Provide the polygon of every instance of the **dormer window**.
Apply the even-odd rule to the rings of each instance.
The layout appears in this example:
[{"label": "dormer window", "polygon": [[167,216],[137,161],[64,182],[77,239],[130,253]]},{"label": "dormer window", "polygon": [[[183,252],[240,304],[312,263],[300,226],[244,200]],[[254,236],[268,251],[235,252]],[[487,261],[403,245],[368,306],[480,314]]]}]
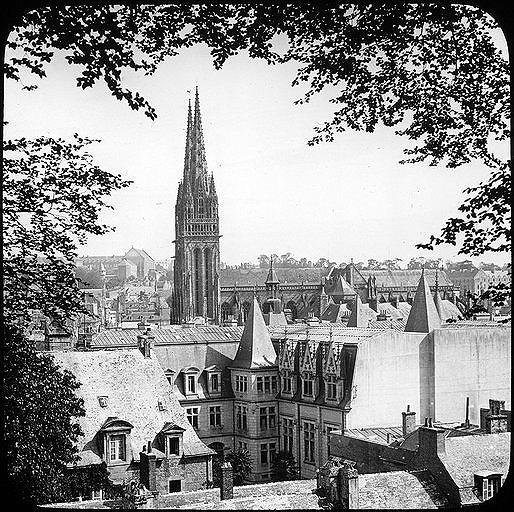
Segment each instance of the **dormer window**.
[{"label": "dormer window", "polygon": [[302,377],[302,385],[303,383],[302,393],[304,397],[313,397],[314,391],[314,378],[313,374],[309,372],[305,372]]},{"label": "dormer window", "polygon": [[326,396],[327,400],[337,400],[337,377],[334,375],[328,375],[326,378]]},{"label": "dormer window", "polygon": [[490,471],[480,471],[474,474],[474,478],[475,488],[478,495],[481,500],[485,501],[493,497],[499,490],[501,486],[501,478],[502,474]]},{"label": "dormer window", "polygon": [[129,462],[131,458],[130,441],[130,433],[133,426],[127,421],[114,417],[109,417],[100,430],[103,435],[103,448],[104,458],[108,465]]},{"label": "dormer window", "polygon": [[164,451],[167,458],[181,457],[183,453],[183,436],[184,428],[181,427],[171,422],[167,422],[162,429],[161,434],[164,439]]},{"label": "dormer window", "polygon": [[215,395],[221,393],[221,377],[222,373],[220,368],[214,365],[206,368],[205,369],[207,379],[208,393]]},{"label": "dormer window", "polygon": [[107,407],[108,403],[107,401],[108,397],[106,396],[98,396],[98,400],[100,407]]},{"label": "dormer window", "polygon": [[197,395],[198,379],[199,369],[195,367],[189,367],[183,370],[184,378],[184,388],[186,396],[191,395]]},{"label": "dormer window", "polygon": [[189,394],[195,394],[196,392],[196,379],[194,375],[187,375],[187,391],[185,391]]},{"label": "dormer window", "polygon": [[171,386],[173,384],[175,372],[173,370],[169,369],[165,371],[166,378]]}]

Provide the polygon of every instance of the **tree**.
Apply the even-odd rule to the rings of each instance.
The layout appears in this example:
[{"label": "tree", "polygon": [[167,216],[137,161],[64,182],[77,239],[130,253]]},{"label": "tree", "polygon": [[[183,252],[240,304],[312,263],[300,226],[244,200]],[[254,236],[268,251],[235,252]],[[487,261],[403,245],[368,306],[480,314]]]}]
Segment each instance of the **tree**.
[{"label": "tree", "polygon": [[[464,189],[467,197],[459,209],[461,216],[450,218],[439,236],[431,236],[428,243],[418,245],[428,249],[443,243],[456,245],[458,236],[463,238],[462,254],[479,255],[487,251],[507,251],[510,246],[510,163],[497,156],[497,144],[509,140],[509,66],[490,34],[497,26],[492,18],[476,7],[455,4],[423,3],[374,4],[278,4],[119,6],[75,6],[62,9],[51,7],[30,11],[14,31],[8,45],[12,53],[5,65],[5,77],[19,81],[23,69],[41,77],[45,76],[45,66],[54,56],[54,48],[63,51],[69,63],[78,66],[77,86],[87,89],[102,79],[114,96],[154,119],[157,113],[146,100],[122,85],[123,70],[128,69],[151,74],[162,60],[194,44],[203,43],[210,48],[215,67],[220,68],[228,58],[244,50],[253,58],[261,58],[272,64],[297,62],[300,66],[292,85],[306,85],[304,94],[296,103],[308,102],[325,88],[334,87],[331,100],[336,107],[333,117],[316,128],[310,144],[333,140],[337,133],[348,129],[372,132],[381,124],[397,128],[396,134],[414,143],[405,148],[406,162],[426,161],[431,165],[444,164],[451,169],[476,160],[491,169],[489,181]],[[286,51],[277,52],[272,39],[279,34],[285,35],[288,43]]]},{"label": "tree", "polygon": [[285,451],[279,451],[275,456],[275,458],[272,464],[272,479],[275,481],[294,480],[298,478],[298,471],[295,459],[292,453]]},{"label": "tree", "polygon": [[262,268],[268,268],[270,264],[270,259],[268,255],[263,254],[258,257],[259,267]]},{"label": "tree", "polygon": [[234,485],[242,485],[249,476],[251,474],[252,462],[251,456],[247,450],[236,450],[232,451],[225,455],[224,460],[225,462],[229,462],[232,464],[234,481]]},{"label": "tree", "polygon": [[94,141],[76,136],[73,142],[43,137],[33,140],[22,139],[4,142],[3,193],[4,321],[3,334],[4,348],[5,446],[8,486],[24,504],[39,504],[57,501],[67,495],[66,466],[74,461],[76,450],[75,444],[81,434],[77,419],[84,414],[82,401],[74,394],[79,385],[70,372],[60,370],[50,355],[37,352],[25,333],[33,311],[39,311],[52,321],[63,324],[82,313],[87,314],[82,302],[82,295],[75,277],[76,246],[89,234],[104,234],[108,228],[98,223],[98,213],[105,205],[104,199],[111,191],[129,185],[119,177],[101,170],[93,162],[85,147]]},{"label": "tree", "polygon": [[430,269],[441,268],[442,264],[442,259],[427,259],[423,257],[418,257],[416,258],[412,258],[407,265],[407,269],[417,269],[426,268]]},{"label": "tree", "polygon": [[395,258],[391,260],[386,260],[380,264],[381,267],[387,269],[394,270],[398,270],[402,267],[400,267],[400,262],[403,261],[399,258]]},{"label": "tree", "polygon": [[103,279],[99,271],[95,270],[89,270],[84,267],[77,267],[75,271],[75,276],[79,281],[79,287],[87,289],[88,288],[103,288]]}]

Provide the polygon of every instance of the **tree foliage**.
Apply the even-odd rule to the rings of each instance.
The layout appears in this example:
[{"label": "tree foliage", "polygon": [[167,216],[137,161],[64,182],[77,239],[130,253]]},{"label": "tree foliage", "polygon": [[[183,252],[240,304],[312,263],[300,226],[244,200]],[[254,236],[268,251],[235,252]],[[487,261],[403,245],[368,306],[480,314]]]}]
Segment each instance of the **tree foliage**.
[{"label": "tree foliage", "polygon": [[237,450],[231,451],[225,455],[224,460],[226,462],[230,462],[232,466],[233,470],[234,485],[242,485],[248,478],[251,473],[252,467],[252,461],[250,453],[246,450],[239,449]]},{"label": "tree foliage", "polygon": [[83,149],[93,141],[76,136],[73,142],[41,137],[35,140],[22,139],[4,142],[3,183],[3,278],[4,348],[5,446],[8,485],[25,504],[37,504],[58,501],[69,496],[69,481],[66,476],[66,465],[74,462],[76,451],[75,445],[81,433],[76,419],[84,414],[82,401],[74,394],[79,385],[71,373],[61,370],[50,355],[36,352],[34,345],[27,335],[32,312],[37,311],[62,326],[83,309],[82,298],[74,272],[77,245],[85,240],[86,235],[104,233],[108,228],[98,223],[99,210],[106,206],[104,199],[112,190],[128,185],[121,178],[99,169]]},{"label": "tree foliage", "polygon": [[[439,3],[353,4],[332,2],[289,4],[239,4],[103,6],[46,7],[27,13],[10,38],[9,48],[12,53],[5,66],[5,77],[19,80],[23,68],[40,77],[45,76],[45,65],[53,58],[55,50],[63,52],[68,62],[78,66],[77,86],[87,89],[102,79],[117,99],[127,101],[132,109],[142,109],[152,120],[157,114],[146,100],[123,86],[123,71],[129,69],[151,75],[162,60],[194,44],[203,43],[210,48],[215,68],[219,68],[233,55],[245,50],[251,58],[261,58],[272,64],[295,62],[300,67],[292,84],[305,90],[296,103],[305,103],[327,88],[336,112],[318,126],[309,144],[333,140],[336,134],[349,129],[372,132],[380,125],[396,127],[396,133],[408,141],[403,162],[427,162],[431,165],[445,164],[450,169],[476,160],[491,169],[489,181],[466,189],[467,198],[459,209],[460,216],[449,219],[439,236],[431,236],[428,243],[418,245],[430,249],[441,243],[456,244],[463,238],[461,253],[475,255],[490,251],[506,251],[510,245],[510,163],[496,153],[498,145],[509,138],[509,67],[490,34],[498,27],[491,16],[472,6]],[[287,47],[282,52],[275,45],[277,34],[286,37]]]},{"label": "tree foliage", "polygon": [[108,206],[103,199],[113,191],[131,183],[102,170],[94,164],[92,156],[84,150],[94,140],[75,136],[72,142],[44,137],[33,140],[23,139],[4,141],[3,200],[4,314],[8,322],[26,321],[30,310],[41,310],[44,315],[53,319],[65,319],[75,312],[82,310],[82,297],[75,278],[75,260],[77,256],[76,246],[85,242],[88,235],[99,235],[109,231],[108,227],[98,223],[99,212]]},{"label": "tree foliage", "polygon": [[84,414],[83,401],[75,396],[75,391],[79,386],[73,375],[67,371],[60,370],[51,356],[36,352],[34,347],[16,327],[4,325],[3,331],[4,349],[4,404],[5,450],[7,470],[7,486],[15,496],[26,504],[57,502],[65,493],[65,483],[66,465],[74,462],[76,455],[76,442],[82,433],[76,419]]},{"label": "tree foliage", "polygon": [[293,454],[287,451],[278,451],[275,457],[272,464],[272,479],[275,481],[279,481],[294,480],[298,478],[298,470],[296,462]]}]

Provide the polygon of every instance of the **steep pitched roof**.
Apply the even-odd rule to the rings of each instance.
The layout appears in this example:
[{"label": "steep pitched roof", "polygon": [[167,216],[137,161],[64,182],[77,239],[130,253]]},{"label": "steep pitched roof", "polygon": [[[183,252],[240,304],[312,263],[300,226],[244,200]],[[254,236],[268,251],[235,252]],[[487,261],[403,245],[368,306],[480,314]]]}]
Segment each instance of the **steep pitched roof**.
[{"label": "steep pitched roof", "polygon": [[250,309],[245,325],[237,353],[233,365],[235,367],[249,369],[271,366],[275,364],[276,358],[276,353],[271,340],[269,332],[263,317],[256,297],[254,297],[253,303]]},{"label": "steep pitched roof", "polygon": [[[252,268],[248,269],[238,268],[226,268],[220,270],[220,287],[234,289],[234,283],[237,282],[238,286],[261,285],[265,283],[269,269],[265,268]],[[300,283],[320,285],[321,279],[329,274],[330,268],[313,267],[303,268],[282,268],[274,266],[275,273],[277,278],[281,284],[300,284]]]},{"label": "steep pitched roof", "polygon": [[[141,447],[149,441],[153,441],[157,435],[168,423],[172,423],[184,429],[184,454],[189,455],[211,454],[212,452],[198,437],[167,380],[163,370],[155,357],[145,358],[138,349],[121,349],[117,350],[57,352],[51,354],[59,365],[73,373],[81,384],[76,394],[84,400],[85,416],[78,420],[84,435],[79,442],[80,451],[90,450],[96,455],[100,455],[96,441],[97,434],[109,418],[118,418],[133,425],[131,432],[132,451],[134,458],[138,460]],[[98,399],[99,395],[107,397],[106,407],[102,407]],[[163,405],[162,409],[158,407],[159,400]]]},{"label": "steep pitched roof", "polygon": [[366,280],[371,275],[376,276],[376,284],[377,288],[402,287],[411,287],[416,286],[420,278],[420,274],[424,274],[427,281],[431,287],[435,286],[436,274],[438,277],[438,282],[439,286],[451,286],[453,283],[445,271],[436,269],[428,269],[420,270],[416,269],[408,270],[361,270],[360,273]]},{"label": "steep pitched roof", "polygon": [[368,327],[370,321],[376,320],[377,315],[368,305],[364,305],[361,300],[359,295],[357,295],[353,305],[353,308],[348,321],[347,327]]},{"label": "steep pitched roof", "polygon": [[355,290],[351,287],[341,275],[339,275],[334,283],[331,287],[327,287],[326,294],[333,296],[354,295],[356,294]]},{"label": "steep pitched roof", "polygon": [[405,328],[405,332],[412,332],[427,333],[441,326],[441,320],[435,304],[431,294],[430,289],[423,271],[422,272],[418,286]]}]

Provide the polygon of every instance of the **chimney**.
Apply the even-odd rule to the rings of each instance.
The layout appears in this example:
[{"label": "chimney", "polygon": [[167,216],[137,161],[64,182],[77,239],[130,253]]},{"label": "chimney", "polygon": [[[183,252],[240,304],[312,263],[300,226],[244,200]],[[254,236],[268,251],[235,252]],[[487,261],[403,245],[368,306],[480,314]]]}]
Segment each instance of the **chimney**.
[{"label": "chimney", "polygon": [[148,441],[147,451],[140,451],[140,482],[150,491],[156,491],[156,454],[152,452],[151,443],[152,442]]},{"label": "chimney", "polygon": [[416,429],[416,414],[414,411],[410,411],[410,405],[407,405],[407,410],[402,413],[402,432],[404,438]]},{"label": "chimney", "polygon": [[220,499],[222,500],[233,499],[233,470],[232,466],[230,462],[224,462],[221,466],[221,470],[222,474],[220,490]]},{"label": "chimney", "polygon": [[337,481],[339,505],[344,509],[355,509],[359,508],[359,496],[358,473],[354,466],[354,463],[345,462],[347,463],[338,470]]},{"label": "chimney", "polygon": [[508,416],[504,413],[505,407],[505,402],[497,400],[489,399],[489,411],[485,417],[485,425],[486,433],[490,434],[495,433],[500,433],[507,432],[508,428]]},{"label": "chimney", "polygon": [[150,329],[147,329],[146,333],[137,336],[138,342],[138,347],[141,352],[145,358],[150,358],[153,346],[154,336],[150,334]]},{"label": "chimney", "polygon": [[440,455],[445,455],[445,440],[447,433],[445,429],[433,427],[432,418],[428,418],[428,426],[426,426],[427,422],[427,418],[425,421],[425,426],[419,428],[419,442],[418,451],[422,457],[434,458]]}]

